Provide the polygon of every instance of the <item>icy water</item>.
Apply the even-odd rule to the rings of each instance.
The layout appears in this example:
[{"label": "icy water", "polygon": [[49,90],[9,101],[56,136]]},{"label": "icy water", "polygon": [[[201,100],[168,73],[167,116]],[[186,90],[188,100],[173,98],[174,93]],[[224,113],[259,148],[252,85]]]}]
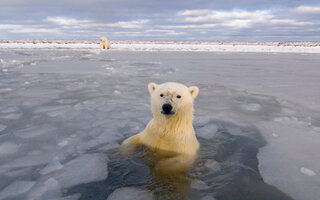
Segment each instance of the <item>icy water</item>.
[{"label": "icy water", "polygon": [[[318,68],[320,59],[311,55],[291,54],[223,54],[199,52],[135,52],[113,51],[33,50],[1,50],[0,97],[0,199],[177,199],[223,200],[227,199],[248,200],[265,199],[272,200],[295,199],[313,200],[319,198],[320,175],[320,158],[318,154],[320,143],[320,117],[319,112],[286,100],[283,95],[275,95],[288,91],[288,97],[295,98],[305,82],[300,85],[296,81],[309,80],[308,89],[301,91],[309,102],[315,102],[319,75]],[[195,118],[194,125],[201,147],[195,166],[185,174],[161,175],[155,173],[145,161],[149,154],[142,149],[132,156],[124,158],[119,155],[118,147],[124,139],[141,131],[152,117],[149,105],[149,96],[146,85],[150,82],[162,83],[169,81],[181,82],[189,86],[194,85],[199,87],[200,93],[195,102]],[[301,68],[308,65],[309,73]],[[254,88],[259,94],[251,93]],[[318,105],[310,103],[311,108]],[[286,71],[292,66],[291,72]]]}]

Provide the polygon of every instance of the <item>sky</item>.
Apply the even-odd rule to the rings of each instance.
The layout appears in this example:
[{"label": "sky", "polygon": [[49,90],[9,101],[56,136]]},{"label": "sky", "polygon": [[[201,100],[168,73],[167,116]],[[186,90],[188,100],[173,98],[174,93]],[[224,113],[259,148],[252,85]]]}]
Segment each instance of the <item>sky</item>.
[{"label": "sky", "polygon": [[314,0],[215,0],[0,0],[0,39],[20,39],[95,40],[103,36],[111,40],[158,40],[225,41],[320,41],[320,0]]}]

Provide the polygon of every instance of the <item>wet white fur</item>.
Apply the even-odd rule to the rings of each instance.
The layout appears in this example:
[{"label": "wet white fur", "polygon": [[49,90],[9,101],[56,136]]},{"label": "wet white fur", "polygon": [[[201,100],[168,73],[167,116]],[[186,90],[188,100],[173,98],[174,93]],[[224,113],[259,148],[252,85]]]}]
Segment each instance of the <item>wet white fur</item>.
[{"label": "wet white fur", "polygon": [[[197,97],[199,90],[198,88],[194,86],[189,88],[179,83],[168,82],[163,84],[158,85],[154,83],[149,83],[148,88],[151,98],[151,108],[153,115],[153,119],[151,120],[143,131],[125,140],[122,145],[123,149],[133,151],[138,145],[144,145],[159,155],[160,159],[158,163],[158,168],[164,171],[175,171],[186,170],[191,166],[195,159],[199,146],[192,123],[194,110],[193,105],[193,100]],[[163,103],[170,103],[173,107],[173,112],[176,114],[170,115],[165,115],[161,113]],[[177,98],[179,94],[182,98]],[[163,97],[160,96],[161,93]]]}]

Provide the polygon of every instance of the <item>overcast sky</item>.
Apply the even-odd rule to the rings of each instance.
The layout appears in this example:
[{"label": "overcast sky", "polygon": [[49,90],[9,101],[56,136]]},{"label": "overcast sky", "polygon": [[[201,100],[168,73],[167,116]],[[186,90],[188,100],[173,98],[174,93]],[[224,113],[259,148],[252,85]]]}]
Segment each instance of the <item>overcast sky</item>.
[{"label": "overcast sky", "polygon": [[206,0],[0,0],[0,39],[77,39],[94,40],[104,35],[111,40],[197,40],[250,41],[320,41],[320,0],[314,0]]}]

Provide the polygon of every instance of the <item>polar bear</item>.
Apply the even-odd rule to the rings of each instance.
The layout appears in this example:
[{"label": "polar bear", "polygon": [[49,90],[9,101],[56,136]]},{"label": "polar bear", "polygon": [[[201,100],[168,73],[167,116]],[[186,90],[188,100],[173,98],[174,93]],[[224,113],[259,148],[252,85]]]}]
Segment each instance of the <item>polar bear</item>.
[{"label": "polar bear", "polygon": [[168,82],[160,85],[153,83],[149,83],[148,88],[151,98],[151,109],[153,114],[153,118],[147,125],[143,131],[125,140],[122,144],[122,152],[131,152],[139,146],[143,146],[157,155],[156,168],[161,171],[167,172],[186,171],[193,164],[200,146],[195,134],[192,122],[194,113],[193,102],[197,96],[199,91],[198,87],[193,86],[189,88],[182,84],[172,82]]},{"label": "polar bear", "polygon": [[110,45],[111,47],[110,43],[106,37],[101,37],[100,40],[100,45],[102,49],[110,49]]}]

